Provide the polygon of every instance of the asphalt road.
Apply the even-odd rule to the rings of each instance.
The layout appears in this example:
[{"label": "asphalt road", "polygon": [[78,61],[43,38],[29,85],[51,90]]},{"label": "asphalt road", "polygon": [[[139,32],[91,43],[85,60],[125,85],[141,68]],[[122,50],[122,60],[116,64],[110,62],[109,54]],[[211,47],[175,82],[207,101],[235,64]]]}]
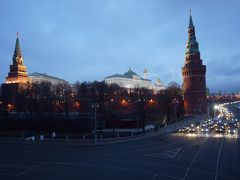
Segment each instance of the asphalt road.
[{"label": "asphalt road", "polygon": [[205,180],[235,180],[240,179],[240,139],[234,138],[193,137],[179,136],[172,134],[167,134],[156,136],[134,141],[108,145],[87,147],[56,146],[36,145],[26,145],[15,143],[4,143],[0,141],[0,180],[22,179],[27,180],[43,180],[69,179],[87,180],[98,179],[131,180],[135,179],[142,180],[160,179]]}]

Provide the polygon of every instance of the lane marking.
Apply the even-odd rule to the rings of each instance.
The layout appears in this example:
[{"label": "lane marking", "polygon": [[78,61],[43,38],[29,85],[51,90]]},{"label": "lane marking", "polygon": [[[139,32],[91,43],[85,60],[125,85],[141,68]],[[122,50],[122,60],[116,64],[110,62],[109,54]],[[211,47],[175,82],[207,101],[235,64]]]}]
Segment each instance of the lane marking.
[{"label": "lane marking", "polygon": [[194,163],[197,158],[197,157],[199,154],[203,146],[207,141],[208,137],[205,142],[202,144],[201,144],[200,148],[199,148],[191,162],[191,163],[188,168],[183,178],[183,180],[185,180],[190,171],[190,170],[192,167]]},{"label": "lane marking", "polygon": [[20,176],[24,174],[28,173],[44,165],[44,163],[40,162],[40,164],[30,167],[25,167],[17,165],[0,165],[0,167],[1,167],[5,168],[3,167],[10,168],[20,170],[20,172],[8,173],[0,173],[0,175],[16,176]]},{"label": "lane marking", "polygon": [[23,175],[32,171],[46,164],[44,163],[40,163],[40,164],[33,167],[27,169],[15,175],[19,176]]},{"label": "lane marking", "polygon": [[[190,143],[190,144],[194,142],[195,141],[197,140],[195,139],[187,139],[173,143],[166,144],[158,147],[145,148],[141,149],[132,150],[119,152],[113,153],[109,153],[101,154],[102,157],[103,156],[117,155],[122,154],[127,154],[139,152],[148,151],[161,149],[161,148],[170,146],[175,145],[186,146],[186,144],[184,145],[183,143]],[[100,156],[100,155],[96,155],[99,156]]]},{"label": "lane marking", "polygon": [[158,157],[166,157],[172,159],[179,153],[177,152],[180,152],[182,148],[176,148],[178,149],[174,149],[161,152],[152,154],[147,154],[143,156]]},{"label": "lane marking", "polygon": [[217,163],[216,167],[215,180],[217,180],[217,178],[219,174],[218,175],[219,165],[220,157],[223,143],[224,139],[223,137],[221,143],[221,144],[219,149]]}]

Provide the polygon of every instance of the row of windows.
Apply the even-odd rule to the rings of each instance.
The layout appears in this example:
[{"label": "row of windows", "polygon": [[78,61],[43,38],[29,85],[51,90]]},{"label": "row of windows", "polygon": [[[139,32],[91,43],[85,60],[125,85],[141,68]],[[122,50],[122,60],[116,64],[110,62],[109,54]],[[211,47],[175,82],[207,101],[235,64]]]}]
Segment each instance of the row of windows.
[{"label": "row of windows", "polygon": [[201,62],[199,60],[198,62],[190,63],[185,65],[186,68],[192,68],[201,66]]},{"label": "row of windows", "polygon": [[[195,77],[191,77],[191,81],[194,82],[196,80],[200,80],[202,82],[203,81],[203,77],[198,77],[200,78]],[[184,82],[187,82],[187,78],[184,78]]]},{"label": "row of windows", "polygon": [[184,74],[182,75],[187,76],[195,74],[196,75],[200,73],[200,75],[204,73],[204,71],[200,70],[196,70],[194,71],[187,71],[182,73]]}]

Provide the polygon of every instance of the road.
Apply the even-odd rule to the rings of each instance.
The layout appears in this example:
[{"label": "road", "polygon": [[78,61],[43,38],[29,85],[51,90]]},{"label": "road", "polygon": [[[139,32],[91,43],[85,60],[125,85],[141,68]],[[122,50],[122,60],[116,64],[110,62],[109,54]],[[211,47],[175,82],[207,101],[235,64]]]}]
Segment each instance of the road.
[{"label": "road", "polygon": [[36,145],[29,145],[25,144],[0,142],[0,179],[4,180],[21,179],[27,180],[50,179],[82,179],[86,180],[97,179],[106,179],[123,180],[141,179],[145,180],[154,179],[176,179],[213,180],[240,179],[240,139],[232,138],[195,137],[180,136],[173,133],[146,138],[134,141],[100,146],[82,147],[62,146]]}]

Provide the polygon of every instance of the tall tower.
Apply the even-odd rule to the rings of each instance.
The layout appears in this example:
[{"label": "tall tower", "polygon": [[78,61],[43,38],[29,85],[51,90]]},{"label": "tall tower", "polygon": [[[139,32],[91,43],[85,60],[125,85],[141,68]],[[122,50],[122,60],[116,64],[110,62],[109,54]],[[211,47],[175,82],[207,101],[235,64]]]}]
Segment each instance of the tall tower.
[{"label": "tall tower", "polygon": [[18,34],[17,32],[17,36],[14,53],[12,60],[12,65],[10,65],[10,70],[6,79],[5,83],[2,84],[2,98],[4,106],[7,108],[10,106],[14,108],[15,105],[17,101],[17,95],[20,90],[28,87],[29,83],[29,79],[25,65],[23,65],[23,58],[20,46]]},{"label": "tall tower", "polygon": [[185,63],[183,67],[182,68],[183,84],[184,100],[184,105],[185,113],[186,115],[201,114],[207,114],[207,108],[206,87],[206,77],[205,79],[206,71],[206,66],[202,64],[202,59],[201,61],[198,43],[196,40],[195,32],[195,28],[193,24],[191,13],[191,11],[190,10],[190,14],[188,30],[188,38],[186,46],[185,59]]},{"label": "tall tower", "polygon": [[19,39],[19,35],[17,32],[17,36],[14,53],[12,60],[12,65],[10,65],[10,72],[8,73],[8,77],[6,77],[6,84],[17,83],[21,83],[26,84],[29,80],[26,67],[27,66],[23,65],[23,56],[21,50]]}]

